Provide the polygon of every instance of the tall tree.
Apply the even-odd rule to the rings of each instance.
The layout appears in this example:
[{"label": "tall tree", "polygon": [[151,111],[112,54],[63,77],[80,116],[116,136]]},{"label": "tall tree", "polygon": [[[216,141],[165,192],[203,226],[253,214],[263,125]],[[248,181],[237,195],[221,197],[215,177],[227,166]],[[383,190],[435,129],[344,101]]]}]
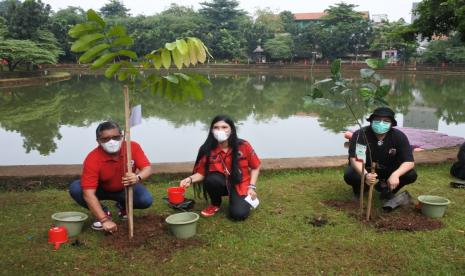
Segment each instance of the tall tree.
[{"label": "tall tree", "polygon": [[31,39],[36,33],[38,29],[43,29],[47,28],[49,21],[49,17],[51,9],[50,5],[42,3],[41,0],[26,0],[22,3],[17,1],[9,1],[7,11],[4,17],[7,21],[9,37],[15,39]]},{"label": "tall tree", "polygon": [[373,40],[370,45],[371,50],[381,50],[396,49],[400,52],[401,60],[407,61],[416,51],[418,44],[414,31],[403,19],[393,22],[385,22],[380,26],[374,29],[374,35]]},{"label": "tall tree", "polygon": [[211,0],[213,1],[200,3],[202,7],[199,11],[206,23],[203,27],[204,34],[203,38],[214,56],[220,58],[232,58],[237,56],[240,52],[241,48],[245,43],[244,37],[241,31],[241,27],[247,19],[246,14],[244,11],[238,8],[239,3],[234,0]]},{"label": "tall tree", "polygon": [[56,38],[60,46],[64,53],[60,58],[61,61],[76,61],[76,55],[70,51],[70,47],[71,41],[68,35],[68,31],[73,25],[84,22],[86,17],[85,12],[82,8],[78,7],[73,7],[69,7],[58,11],[51,16],[50,22],[50,29]]},{"label": "tall tree", "polygon": [[0,17],[6,18],[8,13],[9,6],[14,4],[16,5],[20,5],[22,3],[18,0],[3,0],[1,1],[0,2]]},{"label": "tall tree", "polygon": [[423,0],[418,4],[417,8],[413,11],[418,17],[413,23],[415,29],[425,37],[430,38],[435,35],[450,35],[451,32],[456,31],[459,33],[461,40],[465,42],[465,0]]},{"label": "tall tree", "polygon": [[297,25],[295,21],[293,13],[289,11],[283,11],[279,13],[279,16],[282,22],[284,28],[284,32],[290,33],[294,35],[296,35],[298,30]]},{"label": "tall tree", "polygon": [[324,57],[331,59],[347,56],[349,54],[358,55],[358,53],[368,48],[369,41],[372,33],[371,25],[368,19],[361,13],[354,10],[354,8],[358,6],[350,4],[340,3],[330,7],[325,11],[327,15],[323,17],[323,23],[314,27],[315,36],[319,42],[315,47],[320,49]]},{"label": "tall tree", "polygon": [[281,34],[272,39],[270,39],[264,44],[266,52],[270,54],[271,58],[276,59],[291,59],[293,54],[293,43],[292,39],[289,35],[285,34]]},{"label": "tall tree", "polygon": [[2,39],[6,36],[8,32],[5,19],[2,17],[0,17],[0,39]]},{"label": "tall tree", "polygon": [[0,40],[0,59],[6,60],[9,71],[14,71],[19,64],[34,64],[53,63],[57,63],[57,56],[51,52],[47,50],[41,48],[35,43],[29,40],[22,40],[7,39],[3,40]]},{"label": "tall tree", "polygon": [[121,1],[117,0],[110,0],[110,2],[106,4],[100,9],[100,13],[101,13],[103,17],[109,18],[114,17],[127,17],[131,15],[128,13],[131,9],[126,8],[124,4]]},{"label": "tall tree", "polygon": [[439,40],[431,41],[424,52],[421,54],[420,61],[424,63],[435,64],[440,64],[444,62],[449,63],[465,63],[465,43],[461,42],[458,35],[451,37],[447,40]]}]

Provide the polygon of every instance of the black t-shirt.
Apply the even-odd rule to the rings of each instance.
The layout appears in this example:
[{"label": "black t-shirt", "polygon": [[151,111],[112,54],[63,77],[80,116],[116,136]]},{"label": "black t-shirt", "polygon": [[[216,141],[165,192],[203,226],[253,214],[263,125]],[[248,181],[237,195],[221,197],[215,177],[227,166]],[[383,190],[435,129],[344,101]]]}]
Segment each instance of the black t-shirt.
[{"label": "black t-shirt", "polygon": [[464,142],[461,146],[457,155],[458,161],[454,162],[454,163],[451,168],[450,172],[452,176],[465,180],[465,144]]},{"label": "black t-shirt", "polygon": [[[377,167],[376,171],[378,174],[380,179],[387,178],[404,162],[414,162],[414,160],[411,147],[407,137],[403,132],[395,128],[391,128],[382,141],[378,141],[375,134],[369,126],[361,128],[366,133],[359,136],[360,130],[357,130],[353,135],[350,141],[349,150],[349,158],[356,157],[355,149],[357,143],[364,145],[366,145],[366,138],[369,143],[369,147],[367,147],[366,159],[366,167],[370,169],[372,161],[377,162]],[[371,151],[372,160],[371,160],[369,151]]]}]

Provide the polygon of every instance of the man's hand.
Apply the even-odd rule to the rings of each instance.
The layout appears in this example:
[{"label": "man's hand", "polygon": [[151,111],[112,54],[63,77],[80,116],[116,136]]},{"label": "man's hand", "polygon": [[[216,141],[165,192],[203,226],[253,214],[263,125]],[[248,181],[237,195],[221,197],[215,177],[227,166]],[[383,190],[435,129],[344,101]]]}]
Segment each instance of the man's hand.
[{"label": "man's hand", "polygon": [[128,172],[124,177],[123,175],[122,182],[124,186],[130,186],[135,184],[139,182],[139,180],[136,174],[132,173],[133,172]]},{"label": "man's hand", "polygon": [[257,198],[257,194],[255,189],[248,189],[248,195],[250,195],[251,199],[254,200]]},{"label": "man's hand", "polygon": [[391,191],[398,187],[398,186],[400,182],[399,177],[394,173],[388,178],[387,182],[389,190],[391,190]]},{"label": "man's hand", "polygon": [[107,220],[102,223],[103,230],[110,233],[113,233],[117,231],[117,226],[114,222],[110,220]]},{"label": "man's hand", "polygon": [[379,176],[375,173],[367,173],[365,179],[365,183],[369,185],[373,185],[376,184],[377,180],[377,176]]}]

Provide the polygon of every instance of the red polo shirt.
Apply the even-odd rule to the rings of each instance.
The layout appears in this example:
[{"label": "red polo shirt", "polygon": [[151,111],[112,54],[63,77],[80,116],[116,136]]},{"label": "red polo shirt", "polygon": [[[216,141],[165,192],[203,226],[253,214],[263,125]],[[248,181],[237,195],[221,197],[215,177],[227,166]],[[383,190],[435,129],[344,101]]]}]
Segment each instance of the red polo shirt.
[{"label": "red polo shirt", "polygon": [[[250,170],[259,168],[261,162],[250,144],[247,141],[243,140],[242,141],[238,148],[239,153],[238,164],[240,169],[242,173],[242,181],[236,186],[236,190],[239,195],[243,196],[247,195],[248,187],[250,183]],[[209,172],[218,172],[222,173],[226,175],[225,169],[223,163],[224,162],[228,171],[231,171],[232,161],[232,152],[229,148],[227,152],[223,151],[219,145],[211,153],[209,163]],[[194,172],[198,173],[205,176],[205,168],[206,156],[203,156],[194,168]]]},{"label": "red polo shirt", "polygon": [[[126,143],[123,141],[122,147],[118,155],[114,156],[108,154],[99,146],[97,147],[88,154],[83,165],[83,171],[81,177],[81,186],[83,190],[88,189],[96,189],[100,185],[104,191],[113,192],[118,192],[123,190],[124,186],[122,183],[122,178],[124,174],[126,166]],[[145,167],[150,166],[150,162],[141,148],[139,144],[135,142],[131,142],[131,152],[133,164],[132,171],[136,173],[136,169],[140,170]]]}]

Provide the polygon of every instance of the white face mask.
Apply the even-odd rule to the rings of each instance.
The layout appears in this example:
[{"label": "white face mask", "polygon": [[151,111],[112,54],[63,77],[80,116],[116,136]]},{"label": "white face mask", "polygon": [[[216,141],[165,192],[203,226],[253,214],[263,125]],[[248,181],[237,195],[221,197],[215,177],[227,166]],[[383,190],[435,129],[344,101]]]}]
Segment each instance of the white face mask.
[{"label": "white face mask", "polygon": [[227,133],[223,130],[213,130],[213,134],[216,140],[220,143],[225,141],[229,138],[230,134],[231,133]]},{"label": "white face mask", "polygon": [[111,140],[105,143],[101,143],[101,145],[105,152],[110,153],[108,154],[113,154],[119,151],[120,148],[122,143],[121,139],[120,141],[115,140]]}]

